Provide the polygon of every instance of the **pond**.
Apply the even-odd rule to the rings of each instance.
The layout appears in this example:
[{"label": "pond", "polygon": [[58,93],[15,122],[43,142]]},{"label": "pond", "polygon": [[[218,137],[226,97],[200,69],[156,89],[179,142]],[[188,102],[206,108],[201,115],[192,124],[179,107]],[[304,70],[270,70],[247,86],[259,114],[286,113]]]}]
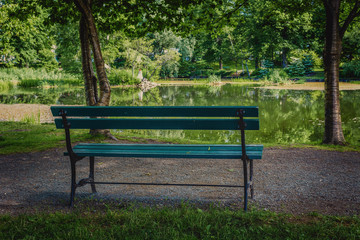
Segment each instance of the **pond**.
[{"label": "pond", "polygon": [[[259,106],[260,114],[260,131],[255,131],[247,134],[248,142],[257,143],[313,143],[322,141],[324,129],[324,91],[294,90],[285,90],[258,88],[254,85],[233,85],[227,84],[220,86],[199,85],[195,86],[160,86],[143,93],[137,88],[113,88],[111,105],[136,106],[149,106],[153,105],[160,106],[215,106],[238,105]],[[33,103],[51,105],[55,104],[74,105],[85,105],[83,88],[66,89],[56,88],[57,89],[29,90],[14,89],[5,94],[0,94],[0,103],[8,104],[17,103]],[[343,127],[346,140],[355,145],[360,145],[360,109],[357,105],[360,101],[360,90],[354,91],[341,91],[341,104]],[[200,141],[210,141],[220,143],[238,143],[239,133],[232,131],[160,131],[142,131],[132,131],[131,134],[140,135],[148,134],[154,137],[176,139],[182,138]],[[121,132],[125,135],[130,133]]]}]

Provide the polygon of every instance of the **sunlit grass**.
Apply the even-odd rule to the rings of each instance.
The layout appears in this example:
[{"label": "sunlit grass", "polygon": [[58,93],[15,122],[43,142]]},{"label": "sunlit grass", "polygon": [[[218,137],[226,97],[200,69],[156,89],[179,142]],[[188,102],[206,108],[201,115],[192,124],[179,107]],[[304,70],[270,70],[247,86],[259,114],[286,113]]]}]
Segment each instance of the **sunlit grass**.
[{"label": "sunlit grass", "polygon": [[[57,130],[54,124],[38,124],[38,116],[33,116],[25,119],[21,122],[0,122],[0,154],[22,153],[38,151],[49,149],[56,147],[65,147],[65,136],[64,131]],[[78,130],[72,132],[72,141],[85,141],[104,139],[101,137],[94,137],[90,135],[88,130]]]}]

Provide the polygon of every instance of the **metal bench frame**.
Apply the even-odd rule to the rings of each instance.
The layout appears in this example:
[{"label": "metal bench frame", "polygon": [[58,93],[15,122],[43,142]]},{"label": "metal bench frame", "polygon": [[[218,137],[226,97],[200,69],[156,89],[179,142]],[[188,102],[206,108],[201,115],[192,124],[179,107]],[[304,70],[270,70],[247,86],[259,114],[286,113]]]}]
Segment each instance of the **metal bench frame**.
[{"label": "metal bench frame", "polygon": [[[74,201],[76,189],[90,183],[92,192],[96,193],[96,184],[115,184],[138,185],[184,186],[229,187],[233,188],[244,187],[244,209],[246,212],[248,205],[248,194],[250,189],[250,197],[252,200],[254,196],[253,173],[253,159],[261,159],[263,147],[262,145],[245,145],[245,131],[250,123],[250,130],[260,129],[258,119],[244,119],[245,113],[249,111],[257,111],[247,116],[254,117],[258,117],[258,107],[156,107],[72,107],[52,106],[51,109],[54,116],[62,116],[55,119],[56,127],[65,129],[66,145],[67,151],[63,154],[69,156],[71,165],[71,182],[70,207],[74,206]],[[132,116],[131,111],[134,110],[139,111],[139,108],[148,111],[158,110],[162,113],[168,111],[173,112],[167,115],[178,117],[186,115],[188,118],[188,114],[181,113],[191,108],[193,113],[199,108],[199,114],[194,114],[202,118],[203,111],[205,116],[207,116],[207,112],[223,110],[230,111],[236,111],[233,117],[237,117],[237,126],[234,127],[240,130],[241,134],[241,153],[237,151],[243,163],[243,169],[244,185],[226,185],[204,184],[154,183],[118,182],[95,182],[94,165],[95,156],[112,157],[141,157],[129,152],[121,152],[121,149],[132,144],[105,144],[97,146],[94,144],[79,144],[73,148],[71,143],[70,130],[72,127],[79,129],[92,129],[92,127],[104,129],[104,123],[98,124],[99,120],[109,122],[110,129],[183,129],[177,127],[176,123],[169,127],[157,125],[153,126],[150,122],[149,126],[135,127],[133,121],[137,119],[130,118],[129,120],[123,119],[119,120],[106,118],[94,119],[94,117],[115,116]],[[203,145],[155,144],[151,145],[145,144],[137,144],[133,146],[139,149],[148,147],[149,146],[156,148],[168,148],[168,154],[172,150],[169,148],[179,147],[180,149],[194,146],[199,148],[208,147],[237,147],[240,145]],[[76,163],[85,157],[89,157],[89,177],[76,182]],[[198,125],[203,123],[201,119],[190,119],[192,125],[186,125],[187,129],[222,129],[222,127],[203,127]],[[198,155],[175,155],[169,157],[178,158],[207,158],[206,156]],[[222,159],[229,158],[234,158],[234,155],[229,156],[220,154],[217,156],[210,157]],[[88,116],[87,119],[72,118],[68,118],[68,111],[71,111],[70,117]],[[101,148],[102,153],[100,154],[94,150],[94,154],[89,148]],[[130,126],[123,128],[120,125],[122,120],[127,124],[131,121]],[[256,149],[256,154],[250,154],[250,159],[247,150]],[[156,119],[141,119],[147,122],[152,121],[156,122],[162,120]],[[176,121],[173,117],[162,122],[164,123]],[[142,157],[159,158],[163,157],[156,155],[143,156]],[[205,119],[205,124],[213,119]],[[150,114],[144,113],[141,117],[147,116]],[[83,113],[90,109],[90,113]],[[181,123],[185,119],[179,119]],[[177,109],[181,112],[177,114]],[[111,152],[106,152],[109,148]],[[156,114],[152,113],[153,118]],[[115,110],[114,114],[111,110]]]}]

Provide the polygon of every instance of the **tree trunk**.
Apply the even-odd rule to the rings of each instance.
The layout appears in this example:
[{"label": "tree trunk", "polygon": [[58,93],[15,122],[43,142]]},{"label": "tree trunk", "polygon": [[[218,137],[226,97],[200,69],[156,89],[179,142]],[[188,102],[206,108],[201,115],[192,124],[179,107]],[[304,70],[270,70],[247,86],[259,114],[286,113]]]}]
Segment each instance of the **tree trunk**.
[{"label": "tree trunk", "polygon": [[82,66],[85,84],[85,86],[86,102],[88,106],[94,106],[97,104],[98,100],[97,79],[93,70],[93,68],[91,58],[91,48],[89,40],[89,34],[88,29],[86,25],[84,17],[82,17],[80,21],[80,36],[81,46],[82,62]]},{"label": "tree trunk", "polygon": [[283,48],[282,55],[282,67],[285,68],[287,67],[287,54],[288,50],[287,48]]},{"label": "tree trunk", "polygon": [[[81,13],[80,28],[81,53],[82,55],[82,66],[85,84],[86,102],[88,106],[109,106],[111,90],[109,82],[106,75],[104,62],[102,57],[100,45],[94,19],[91,10],[91,0],[74,0],[75,4]],[[113,140],[118,140],[107,130],[91,129],[90,134],[101,134]],[[98,79],[95,76],[92,64],[91,52],[93,53]],[[100,99],[98,96],[97,82],[99,79],[100,93]]]},{"label": "tree trunk", "polygon": [[[93,53],[97,76],[99,81],[100,92],[100,96],[98,100],[95,105],[100,106],[108,106],[110,102],[110,97],[111,91],[110,86],[105,70],[105,66],[101,51],[100,44],[97,31],[96,29],[95,22],[92,12],[91,7],[91,0],[74,0],[74,2],[77,7],[82,14],[82,21],[86,24],[82,24],[87,27],[88,34],[88,39],[91,44],[92,48],[92,53]],[[92,74],[90,73],[84,73],[85,78],[85,82],[90,80],[88,77]],[[83,71],[90,71],[90,66],[83,66]],[[86,59],[84,60],[89,59],[87,53],[81,55]],[[87,50],[90,48],[86,49],[85,45],[83,49]],[[91,88],[95,91],[97,89]],[[94,91],[94,97],[96,95]],[[89,104],[91,101],[89,98]],[[85,39],[84,43],[87,41]]]},{"label": "tree trunk", "polygon": [[248,60],[246,60],[246,69],[248,77],[249,79],[250,77],[250,73],[248,67]]},{"label": "tree trunk", "polygon": [[257,55],[254,60],[255,65],[255,69],[256,71],[259,67],[259,58]]},{"label": "tree trunk", "polygon": [[345,141],[342,129],[339,92],[339,69],[341,52],[342,40],[339,23],[340,5],[340,0],[333,0],[325,3],[326,13],[326,36],[324,54],[325,78],[325,133],[323,142],[329,144],[344,145]]},{"label": "tree trunk", "polygon": [[222,70],[223,68],[222,56],[220,56],[219,59],[219,69]]}]

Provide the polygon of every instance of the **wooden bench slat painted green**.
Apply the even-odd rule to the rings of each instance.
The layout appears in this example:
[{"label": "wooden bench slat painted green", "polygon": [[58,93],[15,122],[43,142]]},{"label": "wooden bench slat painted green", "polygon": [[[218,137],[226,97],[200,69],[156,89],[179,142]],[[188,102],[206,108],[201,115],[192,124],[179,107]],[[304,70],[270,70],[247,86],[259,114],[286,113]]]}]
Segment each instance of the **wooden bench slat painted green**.
[{"label": "wooden bench slat painted green", "polygon": [[[149,148],[148,144],[138,144],[129,146],[126,144],[99,144],[95,145],[89,144],[86,145],[80,144],[73,148],[74,152],[79,156],[91,156],[114,157],[137,157],[160,158],[196,158],[219,159],[242,159],[241,145],[232,145],[232,147],[227,147],[223,145],[210,145],[198,146],[167,144],[152,144]],[[261,159],[262,155],[263,147],[262,145],[255,145],[253,146],[247,146],[246,150],[247,154],[250,159]],[[65,156],[69,155],[66,151]]]},{"label": "wooden bench slat painted green", "polygon": [[[122,106],[104,107],[62,106],[52,106],[51,110],[54,116],[56,127],[65,129],[67,150],[69,150],[63,154],[70,157],[71,167],[71,185],[70,206],[73,205],[76,188],[89,183],[93,192],[96,192],[95,184],[111,184],[107,182],[94,182],[94,157],[111,157],[162,158],[174,158],[219,159],[238,159],[243,161],[244,186],[234,185],[221,185],[228,187],[244,187],[244,209],[247,209],[248,188],[253,198],[253,159],[262,159],[263,145],[245,145],[245,130],[259,130],[258,108],[250,106],[219,106],[191,107],[187,106],[141,107],[126,107]],[[153,129],[162,130],[166,129],[177,130],[241,130],[241,144],[114,144],[80,143],[72,148],[70,137],[70,129]],[[76,162],[85,157],[90,157],[90,171],[89,178],[83,179],[76,183]],[[203,186],[220,186],[212,184],[184,184],[178,183],[174,184],[166,183],[116,183],[120,184],[148,185]],[[250,164],[250,170],[248,173],[248,164]]]},{"label": "wooden bench slat painted green", "polygon": [[[81,106],[66,106],[66,115],[76,117],[83,116],[112,117],[110,116],[119,117],[167,117],[236,117],[236,113],[240,108],[237,106],[164,106],[160,107],[152,106],[135,107],[123,106],[110,106],[106,107],[96,106],[88,106],[85,108]],[[258,108],[251,106],[243,106],[243,117],[258,117]],[[52,106],[51,109],[53,116],[58,116],[60,110],[65,108],[62,106]]]},{"label": "wooden bench slat painted green", "polygon": [[[240,130],[239,119],[108,119],[86,118],[75,118],[73,119],[68,119],[72,129],[138,129],[181,130],[199,130],[197,129],[206,130]],[[259,130],[259,123],[258,119],[245,119],[246,126],[245,130]],[[57,128],[64,128],[63,124],[62,119],[56,119],[55,122]]]}]

